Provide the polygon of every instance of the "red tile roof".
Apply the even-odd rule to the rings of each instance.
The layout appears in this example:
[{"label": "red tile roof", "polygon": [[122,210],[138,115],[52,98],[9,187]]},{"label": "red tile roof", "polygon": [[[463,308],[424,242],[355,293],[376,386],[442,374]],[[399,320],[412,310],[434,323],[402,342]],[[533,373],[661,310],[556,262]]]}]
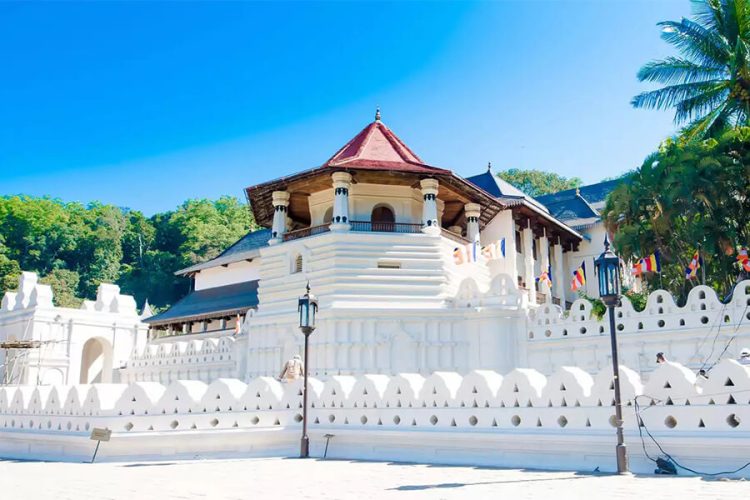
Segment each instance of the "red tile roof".
[{"label": "red tile roof", "polygon": [[378,119],[368,125],[344,146],[325,163],[324,167],[337,168],[352,168],[378,170],[390,170],[419,173],[445,173],[449,171],[425,164],[409,147],[384,124]]}]

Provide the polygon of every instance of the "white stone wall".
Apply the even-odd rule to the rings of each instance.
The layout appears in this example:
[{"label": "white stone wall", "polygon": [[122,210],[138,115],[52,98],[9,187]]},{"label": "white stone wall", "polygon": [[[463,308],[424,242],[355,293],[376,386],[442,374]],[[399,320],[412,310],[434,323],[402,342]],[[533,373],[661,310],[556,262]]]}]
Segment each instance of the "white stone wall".
[{"label": "white stone wall", "polygon": [[240,364],[238,359],[244,353],[237,351],[233,335],[219,338],[194,339],[189,341],[180,341],[151,343],[146,346],[138,346],[132,351],[126,367],[121,372],[121,380],[128,383],[142,381],[168,383],[178,380],[190,380],[208,383],[219,378],[243,377],[238,372]]},{"label": "white stone wall", "polygon": [[256,280],[260,278],[260,260],[255,258],[252,262],[242,261],[216,267],[202,270],[195,275],[195,290],[200,290],[233,284]]},{"label": "white stone wall", "polygon": [[[615,463],[611,371],[592,375],[576,367],[563,367],[548,377],[535,370],[518,369],[504,375],[491,371],[474,371],[463,377],[455,372],[437,372],[425,377],[416,374],[341,376],[310,380],[310,431],[315,457],[323,454],[324,433],[334,434],[328,456],[539,467],[612,470]],[[197,381],[175,381],[167,385],[151,382],[43,387],[7,387],[0,389],[0,456],[17,458],[84,459],[94,450],[88,436],[94,426],[113,430],[112,442],[102,444],[102,459],[167,458],[209,453],[219,456],[233,455],[294,454],[301,421],[301,381],[285,385],[272,378],[260,377],[246,384],[236,379],[218,379],[209,384]],[[717,364],[708,380],[697,381],[691,371],[676,363],[662,364],[644,384],[634,371],[623,367],[620,374],[623,392],[626,439],[635,472],[650,472],[654,467],[642,455],[634,404],[635,397],[643,408],[640,417],[657,440],[683,464],[708,472],[734,469],[747,461],[747,447],[750,443],[750,369],[730,359]],[[660,455],[652,443],[645,443],[651,455]]]},{"label": "white stone wall", "polygon": [[78,383],[83,379],[109,382],[117,380],[119,367],[125,363],[135,345],[145,345],[148,326],[140,321],[133,297],[120,294],[118,286],[109,284],[100,284],[95,301],[85,301],[80,309],[54,307],[52,291],[49,286],[38,283],[36,274],[24,272],[20,279],[18,292],[5,292],[0,309],[0,341],[21,340],[41,341],[40,348],[11,351],[0,349],[0,379],[17,384],[41,384]]},{"label": "white stone wall", "polygon": [[[627,299],[623,298],[621,307],[616,308],[616,323],[621,361],[644,375],[656,368],[655,358],[656,352],[664,352],[667,358],[684,364],[695,371],[701,368],[708,368],[720,359],[737,359],[740,349],[750,346],[750,280],[736,285],[732,299],[728,304],[722,304],[714,291],[708,287],[698,286],[692,289],[684,306],[679,308],[670,294],[664,291],[656,291],[649,296],[646,308],[640,312],[635,311]],[[591,304],[579,298],[565,314],[558,306],[547,304],[530,312],[526,335],[528,356],[525,366],[532,366],[548,374],[563,365],[574,365],[592,371],[602,370],[611,365],[609,327],[608,315],[598,321],[591,313]]]}]

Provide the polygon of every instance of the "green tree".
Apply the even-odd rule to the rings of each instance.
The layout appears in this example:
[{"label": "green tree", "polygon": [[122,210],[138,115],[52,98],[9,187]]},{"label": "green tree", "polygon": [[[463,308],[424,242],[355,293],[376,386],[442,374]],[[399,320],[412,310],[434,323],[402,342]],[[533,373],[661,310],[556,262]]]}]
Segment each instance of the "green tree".
[{"label": "green tree", "polygon": [[504,180],[520,190],[529,196],[535,197],[581,186],[582,182],[578,177],[567,178],[551,172],[547,172],[536,170],[525,170],[512,168],[497,174],[500,178]]},{"label": "green tree", "polygon": [[684,295],[696,283],[685,279],[685,270],[699,243],[702,247],[707,284],[720,291],[729,292],[739,275],[736,263],[735,246],[750,243],[750,130],[750,126],[727,130],[719,137],[698,142],[685,139],[664,141],[658,152],[646,159],[642,166],[629,175],[629,181],[615,189],[608,198],[604,212],[605,222],[610,230],[616,233],[615,246],[623,257],[637,259],[658,250],[662,257],[662,277],[650,276],[652,286],[662,285],[677,295]]},{"label": "green tree", "polygon": [[717,134],[729,125],[747,125],[750,118],[750,3],[746,0],[695,0],[693,4],[694,15],[693,20],[667,21],[657,24],[662,27],[661,38],[676,48],[680,56],[649,62],[640,69],[638,76],[640,81],[655,82],[665,86],[660,89],[644,92],[634,97],[631,103],[636,108],[674,109],[676,124],[688,124],[682,133],[690,139],[701,138]]},{"label": "green tree", "polygon": [[80,277],[76,271],[72,271],[65,269],[55,269],[47,275],[39,279],[41,283],[50,285],[53,292],[53,302],[59,307],[79,308],[83,300],[77,295]]},{"label": "green tree", "polygon": [[247,207],[241,205],[236,197],[225,196],[215,201],[204,199],[187,201],[175,212],[171,216],[168,223],[172,230],[173,241],[179,241],[178,253],[184,259],[183,263],[187,265],[192,264],[216,257],[220,253],[255,226],[254,221]]},{"label": "green tree", "polygon": [[42,281],[52,285],[57,305],[77,307],[83,298],[93,298],[98,284],[105,282],[118,283],[125,293],[133,294],[141,305],[146,298],[157,308],[172,304],[189,290],[189,280],[174,275],[175,271],[197,262],[211,259],[255,227],[251,213],[235,197],[223,197],[218,200],[189,200],[176,210],[147,218],[139,212],[94,202],[87,206],[77,203],[65,203],[60,200],[22,196],[0,197],[0,290],[15,290],[21,270],[33,271],[44,277]]}]

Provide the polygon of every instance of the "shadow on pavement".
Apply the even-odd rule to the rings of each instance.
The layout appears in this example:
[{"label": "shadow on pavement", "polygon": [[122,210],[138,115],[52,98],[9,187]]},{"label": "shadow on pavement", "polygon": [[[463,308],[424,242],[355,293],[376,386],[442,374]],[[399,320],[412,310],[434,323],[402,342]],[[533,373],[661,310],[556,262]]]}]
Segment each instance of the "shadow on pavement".
[{"label": "shadow on pavement", "polygon": [[562,481],[568,481],[587,478],[587,476],[572,476],[570,477],[540,478],[511,480],[489,481],[466,483],[443,483],[427,485],[406,485],[388,489],[390,490],[397,491],[412,491],[434,489],[438,489],[457,488],[469,486],[489,485],[510,484],[537,482]]}]

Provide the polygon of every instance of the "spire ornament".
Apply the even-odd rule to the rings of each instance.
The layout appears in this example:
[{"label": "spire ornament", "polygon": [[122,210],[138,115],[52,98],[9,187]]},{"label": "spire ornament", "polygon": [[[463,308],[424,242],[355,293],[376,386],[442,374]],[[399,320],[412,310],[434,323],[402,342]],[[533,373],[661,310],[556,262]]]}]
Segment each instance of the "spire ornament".
[{"label": "spire ornament", "polygon": [[375,121],[379,121],[381,120],[381,116],[380,107],[378,107],[380,106],[376,107]]},{"label": "spire ornament", "polygon": [[487,168],[487,172],[491,172],[492,164],[491,166],[491,161],[488,161]]}]

